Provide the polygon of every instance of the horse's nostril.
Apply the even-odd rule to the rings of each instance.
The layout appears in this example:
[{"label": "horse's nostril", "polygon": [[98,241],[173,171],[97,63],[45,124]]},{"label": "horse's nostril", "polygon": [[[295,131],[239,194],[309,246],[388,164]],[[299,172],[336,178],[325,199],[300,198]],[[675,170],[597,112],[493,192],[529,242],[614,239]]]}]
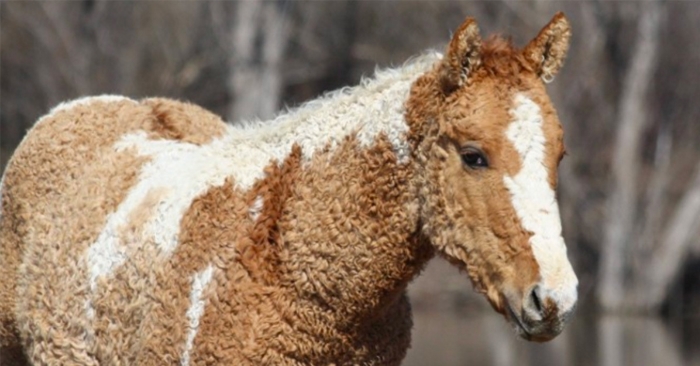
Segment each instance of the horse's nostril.
[{"label": "horse's nostril", "polygon": [[531,302],[533,308],[538,314],[542,314],[543,309],[541,300],[537,292],[538,287],[536,285],[532,290],[530,294]]},{"label": "horse's nostril", "polygon": [[535,314],[532,315],[542,316],[544,310],[543,306],[542,301],[538,292],[539,286],[534,286],[530,292],[530,298],[528,302],[530,303],[525,306],[529,307],[531,312]]}]

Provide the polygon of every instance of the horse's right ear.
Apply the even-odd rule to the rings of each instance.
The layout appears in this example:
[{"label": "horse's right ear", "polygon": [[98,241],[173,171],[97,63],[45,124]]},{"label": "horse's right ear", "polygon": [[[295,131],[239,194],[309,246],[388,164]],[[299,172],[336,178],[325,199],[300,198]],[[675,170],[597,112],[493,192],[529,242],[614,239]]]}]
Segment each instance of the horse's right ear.
[{"label": "horse's right ear", "polygon": [[523,53],[525,57],[529,60],[535,71],[542,80],[547,83],[551,82],[557,73],[563,65],[566,55],[568,51],[571,34],[571,27],[566,17],[562,12],[558,12],[552,19],[528,45],[524,48]]},{"label": "horse's right ear", "polygon": [[476,21],[472,18],[467,18],[456,31],[448,45],[446,54],[440,66],[439,75],[441,87],[444,93],[448,94],[461,86],[467,80],[470,75],[479,65],[481,60],[480,56],[481,42],[480,32]]}]

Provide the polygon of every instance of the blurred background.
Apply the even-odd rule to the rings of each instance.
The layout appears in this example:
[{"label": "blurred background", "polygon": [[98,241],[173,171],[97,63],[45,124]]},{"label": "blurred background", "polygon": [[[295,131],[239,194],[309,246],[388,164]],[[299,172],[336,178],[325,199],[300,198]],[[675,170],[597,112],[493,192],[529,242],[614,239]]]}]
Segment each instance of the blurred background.
[{"label": "blurred background", "polygon": [[300,2],[284,1],[80,1],[0,1],[0,171],[25,133],[38,118],[59,102],[85,95],[112,93],[133,97],[164,96],[195,102],[231,121],[257,117],[268,118],[284,106],[295,106],[328,90],[356,84],[363,75],[371,76],[375,68],[395,66],[427,48],[443,49],[453,30],[468,16],[476,17],[484,35],[496,32],[511,35],[516,44],[524,46],[557,11],[564,11],[573,25],[572,45],[565,68],[548,87],[565,129],[568,155],[561,164],[559,192],[564,230],[570,256],[580,280],[580,305],[573,324],[553,342],[539,345],[520,341],[499,314],[495,314],[481,297],[474,294],[467,277],[437,258],[410,288],[414,311],[414,342],[404,365],[700,365],[700,104],[700,5],[692,2],[528,1],[505,0],[485,1]]}]

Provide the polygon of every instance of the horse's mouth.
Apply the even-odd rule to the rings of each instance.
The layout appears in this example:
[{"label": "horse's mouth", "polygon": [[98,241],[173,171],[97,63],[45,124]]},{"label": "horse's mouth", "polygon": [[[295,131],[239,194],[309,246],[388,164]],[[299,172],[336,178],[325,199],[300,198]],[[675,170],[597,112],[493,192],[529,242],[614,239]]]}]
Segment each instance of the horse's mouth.
[{"label": "horse's mouth", "polygon": [[527,340],[532,340],[532,336],[525,325],[523,323],[521,319],[515,312],[512,308],[509,302],[506,301],[505,307],[506,309],[506,315],[508,319],[513,326],[517,334],[521,337]]}]

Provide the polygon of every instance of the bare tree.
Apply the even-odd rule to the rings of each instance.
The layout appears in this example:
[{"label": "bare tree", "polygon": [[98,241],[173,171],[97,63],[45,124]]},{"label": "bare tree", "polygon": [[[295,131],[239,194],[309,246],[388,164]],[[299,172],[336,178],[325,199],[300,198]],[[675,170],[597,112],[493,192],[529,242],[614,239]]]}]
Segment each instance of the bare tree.
[{"label": "bare tree", "polygon": [[655,154],[647,181],[646,193],[640,189],[639,183],[645,166],[642,157],[645,133],[651,122],[648,117],[653,115],[649,101],[649,93],[658,64],[661,50],[661,30],[666,15],[665,6],[658,0],[640,6],[640,15],[637,27],[638,31],[629,66],[623,80],[619,111],[617,133],[612,156],[612,167],[613,183],[609,193],[604,242],[601,248],[601,261],[598,294],[601,305],[609,310],[645,311],[658,309],[666,299],[673,280],[682,270],[686,254],[694,242],[692,237],[700,216],[700,163],[695,169],[695,177],[687,187],[677,205],[670,207],[670,220],[663,216],[667,204],[669,184],[671,180],[670,159],[673,143],[667,122],[661,120],[655,141]]},{"label": "bare tree", "polygon": [[283,86],[282,63],[287,41],[288,23],[283,12],[285,2],[253,0],[237,2],[235,8],[235,19],[233,23],[229,81],[233,102],[228,116],[231,121],[256,118],[264,119],[272,117],[279,108]]},{"label": "bare tree", "polygon": [[659,47],[661,16],[661,5],[659,1],[647,3],[642,9],[638,26],[638,35],[630,65],[624,78],[618,119],[619,123],[614,147],[612,169],[614,181],[609,194],[608,217],[602,249],[602,260],[599,293],[601,304],[607,308],[620,308],[625,298],[624,268],[625,249],[629,248],[631,240],[635,239],[633,232],[638,188],[637,184],[640,167],[639,152],[642,134],[647,123],[646,117],[649,113],[646,109],[647,92],[656,66]]}]

